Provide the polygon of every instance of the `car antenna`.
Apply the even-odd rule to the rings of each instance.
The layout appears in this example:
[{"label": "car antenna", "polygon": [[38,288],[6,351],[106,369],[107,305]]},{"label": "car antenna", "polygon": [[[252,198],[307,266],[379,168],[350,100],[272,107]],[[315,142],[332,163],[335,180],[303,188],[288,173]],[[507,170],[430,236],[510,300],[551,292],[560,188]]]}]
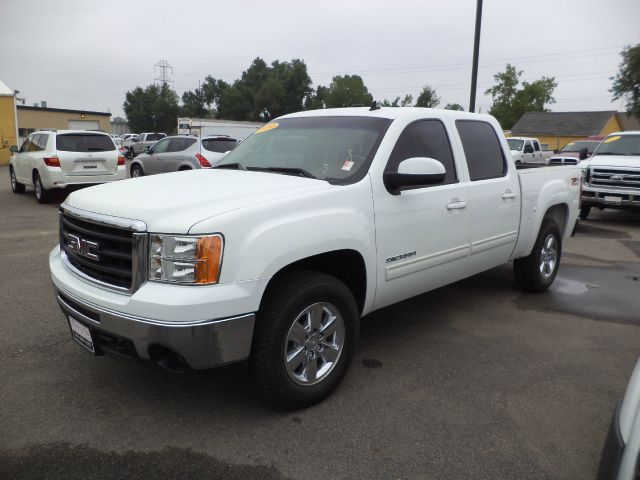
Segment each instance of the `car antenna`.
[{"label": "car antenna", "polygon": [[378,102],[374,100],[372,103],[370,108],[369,111],[373,111],[377,110],[381,108]]}]

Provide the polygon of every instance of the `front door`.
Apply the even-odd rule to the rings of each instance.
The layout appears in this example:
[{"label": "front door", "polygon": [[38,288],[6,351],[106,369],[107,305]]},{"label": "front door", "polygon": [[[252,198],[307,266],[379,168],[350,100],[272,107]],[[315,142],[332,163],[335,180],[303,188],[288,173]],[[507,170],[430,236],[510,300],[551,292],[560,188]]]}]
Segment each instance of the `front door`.
[{"label": "front door", "polygon": [[169,146],[170,139],[163,139],[151,147],[146,157],[144,157],[142,162],[146,174],[152,174],[163,173],[165,168],[164,163],[164,156]]},{"label": "front door", "polygon": [[414,157],[426,157],[438,160],[445,166],[446,178],[442,184],[404,190],[396,196],[387,190],[382,182],[377,179],[373,180],[377,252],[377,289],[374,308],[379,308],[424,292],[464,277],[464,266],[469,253],[469,216],[467,208],[467,185],[459,180],[446,126],[439,120],[418,120],[408,125],[400,136],[389,158],[385,171],[397,171],[400,161]]}]

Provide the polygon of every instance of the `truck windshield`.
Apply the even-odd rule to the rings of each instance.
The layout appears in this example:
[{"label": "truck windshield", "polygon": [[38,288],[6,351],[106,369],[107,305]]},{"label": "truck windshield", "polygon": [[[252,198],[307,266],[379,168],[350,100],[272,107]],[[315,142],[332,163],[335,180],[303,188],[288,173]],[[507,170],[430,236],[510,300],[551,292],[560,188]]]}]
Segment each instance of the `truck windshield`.
[{"label": "truck windshield", "polygon": [[588,153],[592,154],[600,142],[596,141],[579,141],[577,142],[571,142],[564,146],[560,151],[565,153],[572,152],[579,152],[586,147]]},{"label": "truck windshield", "polygon": [[612,155],[635,156],[640,156],[640,135],[632,134],[634,135],[613,135],[606,138],[599,146],[594,153],[594,155]]},{"label": "truck windshield", "polygon": [[301,171],[316,178],[338,184],[354,183],[364,177],[391,120],[377,117],[302,117],[278,120],[262,127],[242,142],[218,164],[217,168],[237,168],[241,170],[261,170],[284,174],[294,174]]},{"label": "truck windshield", "polygon": [[524,142],[523,140],[513,139],[507,139],[508,144],[510,150],[519,151],[521,151],[523,146]]}]

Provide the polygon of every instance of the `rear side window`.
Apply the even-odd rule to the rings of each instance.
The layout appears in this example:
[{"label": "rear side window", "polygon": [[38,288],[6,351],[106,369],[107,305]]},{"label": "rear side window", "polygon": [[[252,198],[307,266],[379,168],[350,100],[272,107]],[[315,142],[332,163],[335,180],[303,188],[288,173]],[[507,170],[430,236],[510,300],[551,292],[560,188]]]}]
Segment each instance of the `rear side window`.
[{"label": "rear side window", "polygon": [[196,143],[196,139],[192,138],[173,138],[169,140],[169,145],[166,151],[169,152],[177,152],[184,151],[195,143]]},{"label": "rear side window", "polygon": [[202,139],[202,145],[204,149],[211,152],[222,153],[232,150],[240,143],[236,140],[231,138],[212,138],[208,139]]},{"label": "rear side window", "polygon": [[72,134],[63,134],[57,135],[56,142],[57,150],[61,151],[76,152],[93,152],[112,151],[116,149],[113,141],[109,136],[104,134],[82,133],[74,133]]},{"label": "rear side window", "polygon": [[157,141],[166,137],[166,135],[161,133],[152,133],[147,135],[145,141]]},{"label": "rear side window", "polygon": [[444,165],[446,172],[445,181],[437,185],[457,182],[457,177],[452,153],[449,140],[444,125],[438,120],[419,120],[407,126],[400,136],[391,154],[386,170],[393,172],[397,171],[400,163],[404,160],[415,157],[428,157],[439,161]]},{"label": "rear side window", "polygon": [[468,120],[457,120],[456,124],[462,143],[469,171],[471,181],[476,181],[505,176],[507,171],[506,164],[502,149],[497,135],[493,127],[488,123],[480,121]]},{"label": "rear side window", "polygon": [[536,151],[540,151],[540,147],[537,141],[533,141],[532,144],[533,142],[534,150]]}]

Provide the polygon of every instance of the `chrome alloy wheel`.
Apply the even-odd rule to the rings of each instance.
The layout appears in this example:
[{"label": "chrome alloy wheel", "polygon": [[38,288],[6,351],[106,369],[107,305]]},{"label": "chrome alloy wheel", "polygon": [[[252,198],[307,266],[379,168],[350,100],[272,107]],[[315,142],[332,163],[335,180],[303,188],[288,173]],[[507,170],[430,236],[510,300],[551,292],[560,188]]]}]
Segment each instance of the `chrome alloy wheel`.
[{"label": "chrome alloy wheel", "polygon": [[551,277],[554,271],[557,261],[558,255],[557,240],[554,234],[549,234],[545,239],[542,246],[540,260],[539,270],[545,280]]},{"label": "chrome alloy wheel", "polygon": [[285,368],[290,378],[296,383],[303,386],[310,386],[318,383],[328,376],[338,362],[343,349],[345,337],[345,325],[339,310],[330,303],[320,302],[305,308],[296,318],[289,329],[284,346],[284,356]]}]

